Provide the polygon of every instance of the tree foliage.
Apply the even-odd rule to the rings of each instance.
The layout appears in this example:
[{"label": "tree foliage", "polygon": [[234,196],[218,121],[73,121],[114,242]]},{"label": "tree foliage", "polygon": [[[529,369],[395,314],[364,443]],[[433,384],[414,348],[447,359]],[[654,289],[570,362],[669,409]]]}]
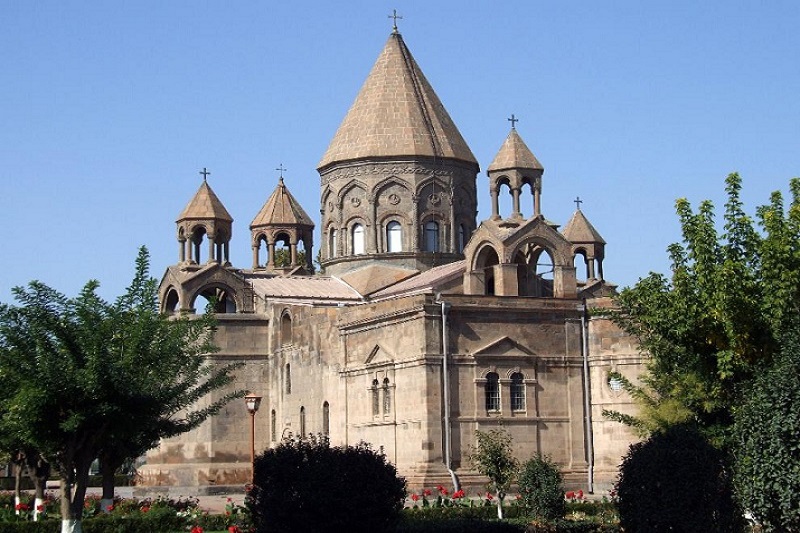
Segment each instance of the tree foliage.
[{"label": "tree foliage", "polygon": [[510,434],[503,429],[493,429],[486,432],[475,430],[476,443],[470,455],[470,460],[473,466],[479,473],[489,478],[488,489],[497,495],[496,499],[498,512],[498,518],[503,519],[503,501],[505,496],[516,477],[518,466],[518,462],[513,455],[512,438]]},{"label": "tree foliage", "polygon": [[730,533],[743,530],[742,514],[734,499],[731,476],[724,453],[710,444],[694,427],[677,425],[662,432],[653,433],[647,440],[632,445],[623,460],[615,488],[620,524],[625,531],[647,532],[675,531],[705,533],[715,532]]},{"label": "tree foliage", "polygon": [[738,414],[734,428],[735,472],[736,489],[742,505],[750,511],[765,531],[800,531],[800,437],[800,411],[797,406],[800,402],[800,338],[797,327],[789,330],[783,341],[781,353],[772,369],[757,376],[745,395],[746,399]]},{"label": "tree foliage", "polygon": [[62,480],[62,519],[80,520],[90,463],[99,456],[118,466],[127,458],[136,457],[164,438],[191,430],[241,392],[230,393],[202,408],[194,405],[208,394],[231,383],[235,365],[218,366],[208,365],[206,355],[217,350],[213,344],[214,319],[210,313],[196,319],[185,317],[171,319],[158,312],[156,282],[149,275],[149,255],[143,247],[137,259],[136,275],[126,294],[111,305],[97,295],[98,282],[90,280],[77,297],[69,298],[36,280],[24,288],[18,287],[13,290],[18,306],[0,305],[0,372],[4,385],[0,400],[0,435],[34,449],[52,464]]},{"label": "tree foliage", "polygon": [[400,515],[406,495],[406,483],[386,457],[374,451],[365,442],[354,446],[331,447],[326,436],[321,438],[285,440],[275,448],[267,450],[255,460],[253,486],[248,493],[246,503],[251,512],[258,532],[291,532],[336,531],[361,532],[388,531]]},{"label": "tree foliage", "polygon": [[645,433],[686,421],[695,422],[713,442],[724,443],[733,420],[733,407],[739,403],[739,392],[758,370],[768,366],[778,349],[778,340],[785,327],[786,318],[796,312],[800,294],[800,179],[791,181],[793,200],[789,210],[785,213],[781,193],[773,193],[770,204],[757,208],[757,223],[745,213],[740,197],[741,181],[736,173],[726,179],[727,198],[723,216],[723,231],[718,233],[713,203],[704,200],[695,212],[686,199],[677,200],[676,207],[681,226],[683,242],[670,245],[671,277],[653,273],[642,279],[633,287],[624,289],[616,299],[618,310],[611,315],[617,324],[637,338],[643,351],[649,355],[647,372],[642,378],[643,387],[626,384],[643,408],[638,418],[615,414],[616,419],[638,426]]},{"label": "tree foliage", "polygon": [[549,457],[538,454],[524,462],[520,470],[518,482],[522,502],[528,512],[535,517],[551,520],[563,518],[566,511],[566,506],[562,476],[558,465],[552,461]]}]

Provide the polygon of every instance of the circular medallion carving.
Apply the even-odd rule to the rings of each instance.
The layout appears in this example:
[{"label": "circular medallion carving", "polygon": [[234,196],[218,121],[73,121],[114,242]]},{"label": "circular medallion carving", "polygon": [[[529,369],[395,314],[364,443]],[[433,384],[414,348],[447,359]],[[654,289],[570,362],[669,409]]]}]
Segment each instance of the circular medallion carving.
[{"label": "circular medallion carving", "polygon": [[334,203],[332,202],[328,202],[328,210],[332,212],[334,209]]},{"label": "circular medallion carving", "polygon": [[352,198],[351,199],[351,205],[354,207],[358,207],[361,205],[361,201],[359,198],[355,197],[354,197]]},{"label": "circular medallion carving", "polygon": [[399,204],[400,202],[400,198],[397,194],[393,193],[388,196],[388,200],[390,204],[395,205]]},{"label": "circular medallion carving", "polygon": [[429,195],[428,199],[432,205],[438,205],[441,203],[441,199],[439,195],[435,193],[430,195]]}]

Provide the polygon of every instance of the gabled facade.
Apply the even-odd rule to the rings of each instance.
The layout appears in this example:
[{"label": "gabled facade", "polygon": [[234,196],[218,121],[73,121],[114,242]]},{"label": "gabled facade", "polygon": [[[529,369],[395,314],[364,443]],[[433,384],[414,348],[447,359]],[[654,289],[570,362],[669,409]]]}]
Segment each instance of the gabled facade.
[{"label": "gabled facade", "polygon": [[[588,308],[608,306],[614,287],[601,278],[605,241],[579,210],[562,233],[542,215],[543,167],[513,127],[487,172],[493,215],[476,225],[478,164],[399,34],[394,31],[319,164],[323,273],[312,274],[310,263],[300,264],[296,245],[302,242],[306,259],[313,257],[312,222],[282,182],[251,224],[252,269],[229,265],[222,203],[216,198],[213,210],[190,220],[208,225],[204,233],[193,230],[185,213],[178,219],[180,250],[208,235],[215,253],[205,265],[183,251],[178,264],[168,268],[159,289],[164,312],[195,312],[199,299],[216,297],[219,328],[215,339],[221,350],[209,358],[210,364],[243,361],[236,385],[264,397],[256,419],[256,449],[271,447],[288,435],[327,434],[335,445],[366,441],[384,452],[414,489],[458,480],[466,486],[483,484],[468,462],[475,431],[503,427],[511,433],[520,460],[542,452],[559,462],[571,487],[608,487],[633,434],[600,416],[603,409],[632,410],[630,399],[606,381],[609,369],[635,378],[643,367],[636,344],[605,319],[590,317]],[[216,485],[238,485],[249,480],[249,418],[242,405],[231,404],[195,432],[160,443],[141,470],[144,484],[213,490]],[[274,244],[282,239],[290,246],[288,267],[276,268]],[[512,194],[512,214],[499,213],[499,194]],[[523,217],[520,202],[533,201],[533,216]],[[586,262],[586,276],[575,267],[576,256]],[[266,242],[266,262],[258,253]]]}]

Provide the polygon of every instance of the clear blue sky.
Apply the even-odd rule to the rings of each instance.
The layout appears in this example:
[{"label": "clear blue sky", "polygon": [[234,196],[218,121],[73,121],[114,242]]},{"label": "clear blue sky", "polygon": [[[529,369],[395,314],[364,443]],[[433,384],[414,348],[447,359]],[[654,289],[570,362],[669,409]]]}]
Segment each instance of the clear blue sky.
[{"label": "clear blue sky", "polygon": [[580,195],[584,212],[607,241],[605,278],[627,286],[652,270],[667,272],[666,245],[680,239],[673,208],[676,197],[722,201],[725,175],[736,170],[744,176],[744,199],[751,211],[800,172],[800,2],[670,1],[657,2],[423,1],[274,2],[5,0],[0,3],[0,222],[0,301],[11,301],[10,287],[38,279],[72,296],[91,278],[100,279],[102,295],[112,299],[128,286],[138,245],[150,248],[155,277],[179,258],[174,221],[201,183],[198,170],[209,167],[209,182],[235,219],[231,255],[235,266],[250,267],[249,224],[277,183],[277,166],[283,163],[287,185],[312,217],[318,220],[319,182],[316,166],[392,29],[387,15],[396,7],[405,41],[480,163],[480,220],[490,209],[485,169],[506,137],[512,112],[520,119],[516,128],[545,167],[542,211],[548,219],[566,224]]}]

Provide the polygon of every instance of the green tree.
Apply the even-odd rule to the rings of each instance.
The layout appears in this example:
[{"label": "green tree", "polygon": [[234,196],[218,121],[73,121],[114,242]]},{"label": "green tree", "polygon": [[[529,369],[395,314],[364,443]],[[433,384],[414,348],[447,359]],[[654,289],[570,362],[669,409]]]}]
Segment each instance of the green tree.
[{"label": "green tree", "polygon": [[773,368],[757,376],[745,396],[746,400],[737,414],[734,430],[735,484],[739,498],[743,506],[750,511],[765,531],[800,531],[800,454],[798,450],[798,437],[800,433],[800,411],[797,407],[800,402],[800,341],[798,325],[787,332],[783,340],[781,352]]},{"label": "green tree", "polygon": [[512,438],[510,434],[503,429],[493,429],[486,432],[475,430],[476,443],[470,455],[470,459],[475,470],[489,478],[488,489],[496,495],[496,499],[498,518],[503,520],[503,502],[507,492],[514,481],[518,470],[518,462],[513,455]]},{"label": "green tree", "polygon": [[[207,314],[196,319],[182,317],[172,320],[158,313],[154,281],[148,277],[148,253],[142,247],[137,262],[137,274],[127,293],[112,305],[97,296],[97,281],[89,281],[79,295],[71,299],[39,282],[31,282],[27,288],[16,287],[13,292],[19,306],[0,305],[0,372],[5,382],[0,404],[0,433],[37,451],[50,463],[61,478],[62,531],[82,531],[80,522],[91,462],[113,448],[117,456],[139,454],[163,436],[174,435],[191,429],[237,394],[230,394],[204,408],[193,410],[192,405],[208,393],[230,383],[235,365],[216,367],[207,364],[206,354],[213,353],[213,316]],[[119,441],[129,441],[130,448],[121,451]]]},{"label": "green tree", "polygon": [[676,209],[681,224],[683,241],[668,248],[671,261],[671,277],[653,273],[642,279],[634,287],[623,289],[616,299],[618,309],[610,314],[616,323],[638,339],[642,350],[650,356],[641,387],[625,384],[643,406],[639,418],[608,412],[611,417],[638,427],[645,433],[687,421],[697,424],[714,443],[724,444],[729,434],[742,386],[750,381],[755,372],[769,365],[777,349],[785,318],[795,312],[800,292],[800,210],[798,206],[800,181],[792,180],[793,205],[788,214],[784,214],[781,193],[773,193],[771,204],[756,210],[761,233],[753,220],[745,212],[740,198],[741,180],[736,173],[726,179],[727,198],[723,218],[723,231],[718,233],[712,203],[704,200],[695,212],[686,199],[676,201]]}]

